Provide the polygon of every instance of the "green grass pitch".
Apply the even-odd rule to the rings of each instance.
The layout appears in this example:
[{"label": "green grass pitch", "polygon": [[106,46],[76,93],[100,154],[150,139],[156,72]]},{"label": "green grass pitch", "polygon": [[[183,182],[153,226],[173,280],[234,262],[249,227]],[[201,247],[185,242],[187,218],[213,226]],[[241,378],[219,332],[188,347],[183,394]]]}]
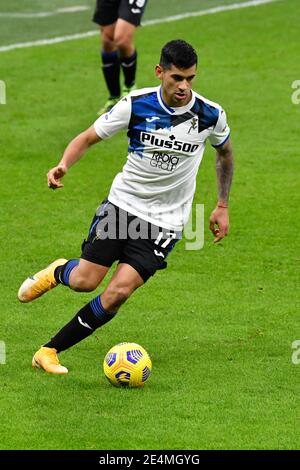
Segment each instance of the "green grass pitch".
[{"label": "green grass pitch", "polygon": [[[56,163],[69,140],[94,121],[96,111],[106,96],[100,70],[97,37],[48,46],[0,53],[0,79],[6,82],[7,105],[0,105],[1,199],[1,307],[0,339],[6,343],[6,364],[0,364],[0,449],[298,449],[300,444],[299,419],[300,366],[292,363],[292,342],[300,337],[299,267],[300,259],[299,187],[300,179],[299,125],[300,106],[291,103],[292,83],[299,78],[299,26],[300,4],[298,0],[287,0],[261,6],[142,28],[136,34],[139,53],[138,86],[156,85],[153,70],[162,45],[170,39],[182,37],[198,49],[200,61],[195,90],[224,106],[228,114],[235,154],[235,174],[231,197],[231,234],[220,246],[214,246],[208,228],[208,218],[216,200],[214,151],[208,145],[199,174],[195,203],[205,203],[205,245],[201,251],[186,251],[182,241],[170,256],[168,270],[157,274],[124,305],[115,319],[88,339],[61,355],[61,360],[71,371],[64,377],[51,376],[31,368],[31,358],[36,349],[53,335],[91,298],[93,294],[79,294],[60,287],[30,305],[21,305],[15,297],[23,279],[57,257],[77,257],[97,204],[106,196],[114,176],[124,165],[126,154],[125,133],[95,147],[67,174],[64,190],[54,192],[47,190],[45,174]],[[109,348],[122,340],[143,344],[153,359],[153,374],[143,390],[116,389],[107,382],[102,370],[102,361]]]}]

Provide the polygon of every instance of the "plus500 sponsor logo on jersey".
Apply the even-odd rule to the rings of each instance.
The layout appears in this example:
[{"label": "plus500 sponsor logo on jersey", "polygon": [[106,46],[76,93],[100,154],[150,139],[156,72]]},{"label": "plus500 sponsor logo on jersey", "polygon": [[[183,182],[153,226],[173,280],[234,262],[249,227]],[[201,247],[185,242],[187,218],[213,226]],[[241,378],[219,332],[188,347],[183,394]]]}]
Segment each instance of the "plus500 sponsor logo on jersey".
[{"label": "plus500 sponsor logo on jersey", "polygon": [[155,137],[153,134],[145,132],[141,132],[141,141],[145,144],[151,144],[152,146],[159,147],[176,151],[180,151],[186,153],[193,153],[199,148],[199,144],[193,144],[185,142],[178,140],[171,140],[172,139],[166,140],[159,137]]}]

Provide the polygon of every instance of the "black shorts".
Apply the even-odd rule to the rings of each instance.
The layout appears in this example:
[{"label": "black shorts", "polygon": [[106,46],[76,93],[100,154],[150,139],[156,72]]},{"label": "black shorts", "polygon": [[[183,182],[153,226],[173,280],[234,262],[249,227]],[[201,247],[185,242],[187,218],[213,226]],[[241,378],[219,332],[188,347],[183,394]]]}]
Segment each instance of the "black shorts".
[{"label": "black shorts", "polygon": [[81,258],[97,264],[109,267],[116,261],[129,264],[138,272],[145,282],[158,270],[166,268],[167,264],[165,260],[174,247],[176,243],[181,237],[181,232],[177,232],[159,227],[143,220],[133,215],[105,200],[97,210],[92,222],[87,239],[83,241]]},{"label": "black shorts", "polygon": [[147,0],[97,0],[96,5],[96,9],[93,17],[93,21],[99,25],[104,26],[112,24],[116,22],[119,18],[124,20],[136,26],[140,25],[142,16],[144,12]]}]

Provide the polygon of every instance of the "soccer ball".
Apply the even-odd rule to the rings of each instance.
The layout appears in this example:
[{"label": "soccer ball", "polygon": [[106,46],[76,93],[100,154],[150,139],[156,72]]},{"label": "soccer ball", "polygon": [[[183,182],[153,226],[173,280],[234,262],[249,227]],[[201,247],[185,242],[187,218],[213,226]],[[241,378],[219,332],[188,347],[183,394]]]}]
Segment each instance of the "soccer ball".
[{"label": "soccer ball", "polygon": [[127,342],[123,342],[116,345],[109,350],[104,359],[103,366],[105,375],[112,385],[119,387],[125,386],[132,387],[142,387],[151,374],[152,364],[151,360],[146,350],[141,346],[139,344]]}]

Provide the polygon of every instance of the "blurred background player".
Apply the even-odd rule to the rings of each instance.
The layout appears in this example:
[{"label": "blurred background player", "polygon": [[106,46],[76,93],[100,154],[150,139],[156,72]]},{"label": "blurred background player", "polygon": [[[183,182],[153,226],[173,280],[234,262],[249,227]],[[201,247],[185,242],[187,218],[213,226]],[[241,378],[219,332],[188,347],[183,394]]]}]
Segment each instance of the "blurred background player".
[{"label": "blurred background player", "polygon": [[[93,21],[100,25],[102,68],[104,77],[109,93],[108,99],[102,108],[98,111],[98,115],[108,112],[118,101],[122,95],[123,97],[135,88],[135,81],[137,62],[137,53],[134,43],[134,35],[136,29],[140,24],[147,0],[97,0]],[[120,77],[120,71],[121,67],[124,75],[124,85],[121,90]]]}]

